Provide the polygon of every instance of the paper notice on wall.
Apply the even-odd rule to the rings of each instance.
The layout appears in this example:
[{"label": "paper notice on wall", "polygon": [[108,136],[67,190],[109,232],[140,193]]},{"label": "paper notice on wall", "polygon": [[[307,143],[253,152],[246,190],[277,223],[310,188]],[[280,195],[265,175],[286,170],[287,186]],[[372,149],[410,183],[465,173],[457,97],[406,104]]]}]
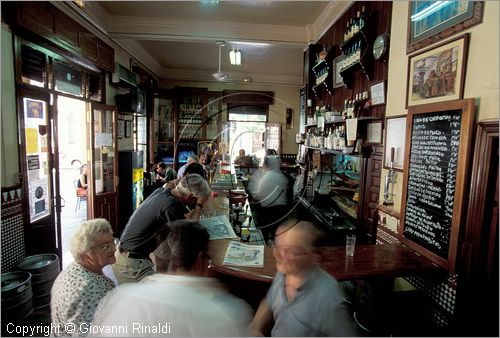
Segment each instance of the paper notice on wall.
[{"label": "paper notice on wall", "polygon": [[48,184],[48,178],[43,178],[41,179],[29,181],[29,197],[30,203],[29,207],[30,211],[30,217],[31,221],[37,220],[44,216],[49,214],[49,203],[51,196],[49,195]]},{"label": "paper notice on wall", "polygon": [[95,147],[111,146],[113,145],[112,138],[112,133],[96,133],[95,136]]},{"label": "paper notice on wall", "polygon": [[356,140],[357,133],[357,129],[358,119],[356,118],[349,118],[351,119],[346,119],[346,132],[347,140]]},{"label": "paper notice on wall", "polygon": [[38,153],[38,130],[34,128],[27,128],[25,129],[26,143],[26,150],[27,154],[33,154]]}]

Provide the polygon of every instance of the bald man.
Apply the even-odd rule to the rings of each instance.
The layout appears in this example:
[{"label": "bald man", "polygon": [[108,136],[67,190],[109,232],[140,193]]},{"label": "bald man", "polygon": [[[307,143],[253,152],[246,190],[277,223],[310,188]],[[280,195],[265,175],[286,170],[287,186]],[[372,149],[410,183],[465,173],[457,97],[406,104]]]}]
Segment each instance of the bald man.
[{"label": "bald man", "polygon": [[264,335],[279,336],[357,336],[356,327],[344,299],[344,295],[337,281],[317,265],[319,257],[315,250],[315,244],[321,234],[312,223],[304,221],[288,220],[277,228],[273,253],[276,260],[277,273],[265,299],[261,303],[249,327],[249,335],[254,336]]}]

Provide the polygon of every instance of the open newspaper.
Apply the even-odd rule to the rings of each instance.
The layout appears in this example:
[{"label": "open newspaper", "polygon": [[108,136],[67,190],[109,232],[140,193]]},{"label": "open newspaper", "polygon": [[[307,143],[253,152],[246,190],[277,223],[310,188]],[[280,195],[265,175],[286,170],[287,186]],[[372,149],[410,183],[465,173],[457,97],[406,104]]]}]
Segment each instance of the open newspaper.
[{"label": "open newspaper", "polygon": [[222,239],[231,239],[238,238],[233,229],[226,215],[222,215],[208,218],[201,218],[198,222],[206,228],[209,234],[209,240]]},{"label": "open newspaper", "polygon": [[241,266],[252,267],[263,267],[264,263],[264,245],[252,245],[246,244],[239,242],[233,241],[229,243],[224,260],[223,265]]}]

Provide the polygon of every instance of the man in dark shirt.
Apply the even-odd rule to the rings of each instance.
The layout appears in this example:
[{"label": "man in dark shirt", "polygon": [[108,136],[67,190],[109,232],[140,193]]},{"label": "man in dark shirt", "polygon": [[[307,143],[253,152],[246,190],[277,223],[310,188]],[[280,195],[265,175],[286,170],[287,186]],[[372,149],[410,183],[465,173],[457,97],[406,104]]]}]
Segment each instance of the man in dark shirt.
[{"label": "man in dark shirt", "polygon": [[[154,265],[150,256],[165,239],[169,231],[168,224],[176,220],[187,218],[191,218],[192,214],[184,204],[193,197],[210,195],[210,189],[206,181],[199,174],[189,174],[184,177],[173,190],[161,188],[154,191],[134,212],[130,218],[120,238],[120,244],[116,256],[116,263],[111,267],[119,284],[130,282],[137,282],[146,276],[154,273]],[[168,249],[163,245],[163,251]],[[197,208],[203,207],[200,203]]]}]

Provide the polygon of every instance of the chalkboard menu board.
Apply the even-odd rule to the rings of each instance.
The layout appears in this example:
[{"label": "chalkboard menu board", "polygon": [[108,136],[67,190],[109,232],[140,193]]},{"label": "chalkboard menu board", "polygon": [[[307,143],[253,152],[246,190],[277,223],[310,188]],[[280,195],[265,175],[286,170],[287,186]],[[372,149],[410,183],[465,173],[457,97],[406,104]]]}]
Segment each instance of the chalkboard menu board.
[{"label": "chalkboard menu board", "polygon": [[406,149],[408,156],[406,160],[403,195],[402,234],[405,243],[421,251],[443,267],[453,270],[457,248],[458,229],[461,217],[466,165],[469,151],[473,119],[474,100],[459,100],[410,108],[407,120],[407,130]]}]

